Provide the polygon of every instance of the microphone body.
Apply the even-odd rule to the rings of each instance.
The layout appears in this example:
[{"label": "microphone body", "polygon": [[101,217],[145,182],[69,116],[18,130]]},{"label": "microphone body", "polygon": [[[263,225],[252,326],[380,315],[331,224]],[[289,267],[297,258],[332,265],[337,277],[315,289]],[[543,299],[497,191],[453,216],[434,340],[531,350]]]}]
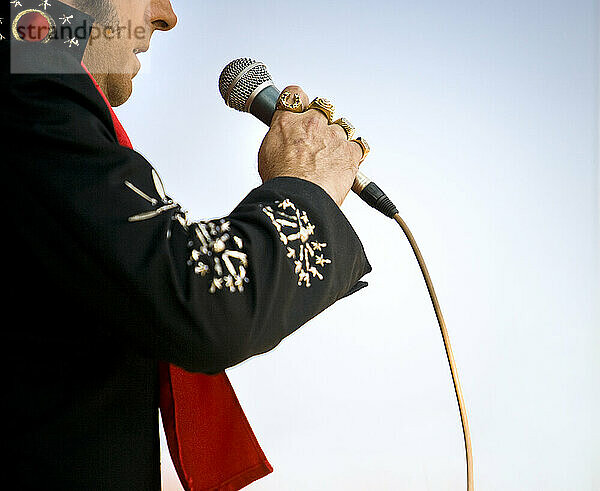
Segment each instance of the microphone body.
[{"label": "microphone body", "polygon": [[276,107],[276,105],[280,95],[280,90],[275,87],[275,85],[269,85],[257,94],[251,102],[249,109],[249,112],[268,126],[270,126]]},{"label": "microphone body", "polygon": [[[241,112],[248,112],[268,126],[270,126],[281,91],[275,86],[264,64],[247,58],[241,58],[233,61],[226,66],[222,72],[219,81],[219,89],[227,105]],[[353,185],[352,189],[362,200],[388,217],[393,218],[398,212],[397,208],[382,190],[368,177],[359,171]]]}]

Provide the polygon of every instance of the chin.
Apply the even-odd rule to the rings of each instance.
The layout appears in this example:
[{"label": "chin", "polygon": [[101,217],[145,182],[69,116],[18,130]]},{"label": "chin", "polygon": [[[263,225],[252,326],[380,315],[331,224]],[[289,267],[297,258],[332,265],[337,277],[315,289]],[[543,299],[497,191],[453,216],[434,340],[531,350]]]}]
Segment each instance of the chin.
[{"label": "chin", "polygon": [[112,107],[117,107],[123,104],[131,97],[133,89],[132,74],[112,74],[109,78],[108,82],[107,93],[106,95]]}]

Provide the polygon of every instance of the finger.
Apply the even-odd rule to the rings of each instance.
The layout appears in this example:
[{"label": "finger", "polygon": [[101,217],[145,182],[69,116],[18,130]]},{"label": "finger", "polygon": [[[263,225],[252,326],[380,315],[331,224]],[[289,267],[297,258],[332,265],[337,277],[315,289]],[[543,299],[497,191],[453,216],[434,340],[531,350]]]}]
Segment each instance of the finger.
[{"label": "finger", "polygon": [[343,127],[338,124],[334,124],[336,123],[330,125],[331,131],[333,131],[336,136],[342,139],[347,140],[348,140],[348,136],[346,132],[343,128]]},{"label": "finger", "polygon": [[[332,126],[336,127],[341,128],[343,132],[343,136],[345,136],[347,140],[352,140],[356,132],[354,125],[346,118],[342,117],[333,122]],[[337,134],[341,134],[337,128],[334,128]]]},{"label": "finger", "polygon": [[303,113],[308,105],[308,97],[299,86],[287,86],[280,94],[276,106],[276,112],[283,113],[287,112],[298,113]]},{"label": "finger", "polygon": [[354,160],[360,164],[358,165],[362,164],[364,153],[362,147],[355,141],[349,141],[348,143],[350,147],[353,157]]},{"label": "finger", "polygon": [[302,88],[296,85],[290,85],[285,88],[282,92],[282,93],[287,92],[291,94],[292,95],[297,94],[300,98],[303,108],[307,108],[310,103],[308,95],[304,92]]},{"label": "finger", "polygon": [[278,100],[276,110],[273,116],[271,126],[281,118],[289,117],[289,115],[299,112],[303,112],[309,104],[309,99],[305,92],[297,85],[289,85],[281,93]]},{"label": "finger", "polygon": [[359,166],[365,160],[367,156],[370,152],[370,147],[366,140],[361,137],[357,137],[349,142],[360,151]]}]

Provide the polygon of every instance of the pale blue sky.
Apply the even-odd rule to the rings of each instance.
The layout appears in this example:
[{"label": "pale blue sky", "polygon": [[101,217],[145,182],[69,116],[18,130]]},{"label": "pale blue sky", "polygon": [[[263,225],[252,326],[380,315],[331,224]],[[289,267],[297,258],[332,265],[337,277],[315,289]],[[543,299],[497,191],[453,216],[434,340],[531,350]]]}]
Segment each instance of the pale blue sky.
[{"label": "pale blue sky", "polygon": [[[256,153],[266,129],[256,119],[225,108],[217,90],[217,76],[230,59],[246,56],[265,61],[279,87],[298,82],[310,95],[330,97],[374,147],[363,169],[384,187],[413,231],[427,261],[447,321],[471,422],[477,488],[481,490],[600,490],[600,391],[598,163],[598,6],[594,1],[375,1],[370,2],[174,1],[181,22],[174,32],[156,35],[149,53],[140,57],[145,69],[136,81],[134,98],[118,112],[136,147],[159,169],[169,193],[199,219],[225,215],[257,184]],[[334,306],[267,354],[227,371],[275,473],[249,488],[259,490],[464,490],[465,472],[460,423],[440,335],[418,267],[399,228],[350,196],[343,208],[362,239],[374,269],[368,289]]]}]

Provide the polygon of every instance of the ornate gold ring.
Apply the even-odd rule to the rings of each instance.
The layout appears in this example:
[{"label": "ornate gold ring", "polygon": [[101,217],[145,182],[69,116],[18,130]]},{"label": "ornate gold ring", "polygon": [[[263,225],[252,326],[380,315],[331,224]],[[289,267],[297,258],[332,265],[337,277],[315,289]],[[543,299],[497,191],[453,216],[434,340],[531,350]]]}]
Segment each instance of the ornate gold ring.
[{"label": "ornate gold ring", "polygon": [[295,113],[302,113],[304,110],[304,106],[301,99],[299,95],[295,93],[293,94],[287,91],[285,91],[280,95],[276,105],[276,109],[281,110],[289,111]]},{"label": "ornate gold ring", "polygon": [[321,112],[325,115],[327,119],[329,124],[332,124],[335,111],[335,107],[330,101],[326,99],[321,97],[316,97],[310,104],[307,109],[313,109],[317,110]]},{"label": "ornate gold ring", "polygon": [[333,124],[336,124],[342,127],[346,134],[348,140],[352,140],[355,134],[356,130],[354,126],[347,118],[343,117],[342,117],[333,122]]}]

